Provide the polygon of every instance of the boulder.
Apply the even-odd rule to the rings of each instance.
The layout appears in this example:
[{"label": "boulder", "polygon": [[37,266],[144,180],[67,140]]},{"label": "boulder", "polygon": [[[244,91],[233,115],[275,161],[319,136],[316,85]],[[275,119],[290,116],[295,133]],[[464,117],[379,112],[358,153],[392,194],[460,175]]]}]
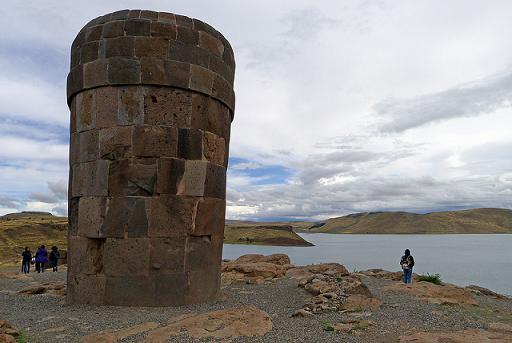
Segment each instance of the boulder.
[{"label": "boulder", "polygon": [[144,333],[153,329],[157,328],[160,324],[153,322],[147,322],[127,328],[114,331],[104,331],[91,334],[86,336],[81,339],[81,343],[116,343],[132,336],[138,335]]},{"label": "boulder", "polygon": [[276,254],[267,256],[254,254],[247,254],[249,255],[244,255],[233,261],[223,262],[222,267],[222,280],[223,284],[229,284],[235,282],[258,283],[264,282],[276,278],[280,278],[284,276],[288,268],[290,268],[290,260],[288,256],[283,254]]},{"label": "boulder", "polygon": [[411,335],[405,335],[400,337],[400,343],[508,343],[512,342],[512,334],[508,333],[502,333],[494,332],[478,329],[470,329],[466,330],[453,332],[418,332]]},{"label": "boulder", "polygon": [[371,310],[375,310],[379,309],[382,303],[379,299],[362,295],[356,294],[358,295],[351,295],[347,298],[346,298],[345,302],[341,304],[339,308],[342,310],[346,310],[351,311],[365,309]]},{"label": "boulder", "polygon": [[406,285],[402,283],[397,283],[383,288],[384,291],[408,293],[428,302],[436,304],[461,305],[473,305],[477,306],[478,304],[472,296],[470,291],[464,288],[449,284],[437,285],[429,282],[422,281],[411,284],[413,285]]},{"label": "boulder", "polygon": [[16,328],[7,322],[3,320],[0,320],[0,343],[16,343],[16,339],[19,335],[19,333]]},{"label": "boulder", "polygon": [[343,265],[336,263],[323,263],[321,264],[317,264],[298,267],[291,268],[287,270],[286,275],[288,277],[301,280],[312,276],[316,274],[326,275],[336,277],[346,276],[350,274]]},{"label": "boulder", "polygon": [[44,282],[46,283],[32,285],[22,289],[22,290],[18,291],[19,294],[28,295],[36,295],[45,294],[61,296],[66,296],[66,285],[62,282]]},{"label": "boulder", "polygon": [[0,334],[0,343],[16,343],[16,339],[12,336],[7,334]]}]

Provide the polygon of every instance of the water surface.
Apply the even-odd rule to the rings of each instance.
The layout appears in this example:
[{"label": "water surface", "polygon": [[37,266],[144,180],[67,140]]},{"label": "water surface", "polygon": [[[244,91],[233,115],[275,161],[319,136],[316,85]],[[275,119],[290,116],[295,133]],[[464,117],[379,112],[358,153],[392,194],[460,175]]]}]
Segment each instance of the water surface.
[{"label": "water surface", "polygon": [[332,234],[299,234],[305,239],[313,243],[315,247],[286,247],[224,244],[223,257],[227,259],[234,259],[243,254],[252,253],[262,254],[283,253],[289,255],[293,263],[299,265],[327,262],[337,262],[346,266],[349,271],[379,268],[394,271],[400,270],[399,261],[404,249],[409,248],[416,261],[414,272],[419,274],[428,273],[432,274],[439,273],[444,281],[463,286],[474,284],[491,289],[499,293],[512,295],[512,235],[508,234],[496,235],[492,234],[464,235],[354,235]]}]

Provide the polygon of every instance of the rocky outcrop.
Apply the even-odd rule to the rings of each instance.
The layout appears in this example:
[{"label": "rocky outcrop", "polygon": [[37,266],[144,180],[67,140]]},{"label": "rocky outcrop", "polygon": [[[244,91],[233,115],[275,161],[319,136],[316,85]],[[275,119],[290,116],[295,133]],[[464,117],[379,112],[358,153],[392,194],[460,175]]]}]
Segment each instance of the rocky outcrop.
[{"label": "rocky outcrop", "polygon": [[267,256],[254,254],[247,254],[249,255],[244,255],[235,260],[223,263],[222,268],[222,284],[229,284],[235,282],[256,283],[260,283],[274,279],[283,277],[288,269],[291,268],[289,256],[282,254],[276,254]]},{"label": "rocky outcrop", "polygon": [[172,336],[186,335],[193,339],[207,339],[213,341],[229,341],[241,337],[254,337],[261,336],[270,331],[273,325],[270,316],[265,312],[253,306],[245,306],[199,314],[179,316],[171,319],[168,325],[149,332],[145,341],[155,343],[163,343],[172,340]]},{"label": "rocky outcrop", "polygon": [[46,282],[44,283],[32,285],[22,289],[22,290],[18,291],[19,294],[28,295],[37,295],[44,294],[62,296],[66,296],[66,285],[62,282]]},{"label": "rocky outcrop", "polygon": [[[391,280],[395,281],[399,281],[403,280],[403,272],[397,271],[399,272],[393,272],[381,269],[367,269],[369,270],[359,272],[357,273],[367,276],[383,279]],[[413,281],[418,281],[419,279],[419,275],[415,273],[413,273]]]},{"label": "rocky outcrop", "polygon": [[0,320],[0,343],[16,343],[16,339],[19,335],[19,333],[16,328],[7,322],[3,320]]},{"label": "rocky outcrop", "polygon": [[105,331],[88,335],[81,339],[81,343],[114,343],[118,342],[135,335],[141,334],[156,328],[160,325],[154,322],[149,322],[147,323],[140,324],[128,328],[114,331]]},{"label": "rocky outcrop", "polygon": [[389,291],[407,293],[415,296],[418,298],[434,304],[463,305],[478,305],[475,299],[471,296],[471,292],[464,288],[449,284],[438,285],[423,281],[414,283],[412,286],[408,286],[402,283],[398,283],[385,287],[383,291]]},{"label": "rocky outcrop", "polygon": [[400,336],[400,343],[508,343],[512,342],[512,334],[489,331],[477,329],[471,329],[455,332],[420,332],[410,335]]},{"label": "rocky outcrop", "polygon": [[489,296],[498,299],[506,299],[510,298],[506,296],[492,291],[486,288],[474,285],[470,285],[465,288],[469,290],[474,294],[479,295]]}]

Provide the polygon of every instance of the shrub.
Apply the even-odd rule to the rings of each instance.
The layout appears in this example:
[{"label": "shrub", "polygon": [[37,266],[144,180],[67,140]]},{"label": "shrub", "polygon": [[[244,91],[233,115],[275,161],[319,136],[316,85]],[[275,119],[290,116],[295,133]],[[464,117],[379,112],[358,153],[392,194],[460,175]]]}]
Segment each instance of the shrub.
[{"label": "shrub", "polygon": [[442,280],[440,274],[436,274],[432,275],[428,273],[420,276],[419,277],[419,281],[424,281],[436,284],[436,285],[440,285],[442,284]]},{"label": "shrub", "polygon": [[330,323],[325,321],[322,321],[321,323],[323,330],[328,331],[333,331],[335,330],[334,326]]}]

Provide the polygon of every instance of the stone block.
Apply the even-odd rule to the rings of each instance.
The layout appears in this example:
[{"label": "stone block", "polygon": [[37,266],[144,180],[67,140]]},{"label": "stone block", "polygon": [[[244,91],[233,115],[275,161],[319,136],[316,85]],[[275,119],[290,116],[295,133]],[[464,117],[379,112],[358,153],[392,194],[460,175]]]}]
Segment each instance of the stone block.
[{"label": "stone block", "polygon": [[119,277],[148,276],[149,268],[149,255],[150,253],[149,238],[125,238],[121,239],[113,238],[107,238],[104,247],[104,272],[106,276],[113,277]]},{"label": "stone block", "polygon": [[178,128],[166,126],[140,126],[134,128],[132,141],[133,143],[133,155],[140,157],[176,157],[177,153],[178,138],[177,129]]},{"label": "stone block", "polygon": [[190,80],[190,64],[182,62],[172,61],[168,60],[164,62],[164,67],[166,74],[167,81],[167,85],[175,87],[187,88],[189,84]]},{"label": "stone block", "polygon": [[226,204],[224,199],[208,198],[203,198],[198,201],[197,214],[195,220],[195,224],[191,234],[193,236],[223,236],[225,221],[225,208]]},{"label": "stone block", "polygon": [[73,97],[69,107],[70,107],[70,132],[71,134],[77,132],[76,125],[76,115],[77,117],[76,108],[76,97]]},{"label": "stone block", "polygon": [[135,19],[140,17],[140,14],[141,10],[139,9],[135,10],[130,10],[128,16],[128,18],[135,18]]},{"label": "stone block", "polygon": [[79,274],[75,275],[68,275],[67,288],[67,297],[66,302],[69,304],[77,304],[100,305],[104,305],[104,298],[106,283],[106,277],[99,275],[88,275]]},{"label": "stone block", "polygon": [[151,204],[150,209],[148,233],[148,237],[164,237],[169,238],[186,237],[192,230],[194,219],[196,212],[196,206],[197,200],[192,197],[169,195],[162,195],[150,199]]},{"label": "stone block", "polygon": [[129,36],[120,36],[122,37],[110,38],[105,40],[105,57],[108,58],[121,56],[124,57],[130,57],[134,56],[135,37]]},{"label": "stone block", "polygon": [[110,84],[136,84],[140,83],[140,63],[138,60],[120,57],[113,57],[108,60],[108,80]]},{"label": "stone block", "polygon": [[226,189],[226,169],[222,166],[217,165],[208,163],[206,171],[206,180],[204,188],[204,196],[216,198],[221,199],[225,199]]},{"label": "stone block", "polygon": [[95,90],[96,110],[96,128],[112,127],[117,125],[118,101],[118,91],[117,87],[101,87]]},{"label": "stone block", "polygon": [[149,158],[147,159],[128,159],[113,161],[109,168],[108,179],[108,194],[111,196],[149,196],[153,195],[156,184],[156,160]]},{"label": "stone block", "polygon": [[80,133],[71,133],[70,136],[70,147],[69,160],[70,166],[73,166],[80,162]]},{"label": "stone block", "polygon": [[180,185],[178,189],[178,194],[182,195],[195,196],[202,197],[205,193],[205,187],[206,179],[207,175],[208,163],[204,161],[194,160],[185,160],[185,170],[183,180]]},{"label": "stone block", "polygon": [[158,160],[157,173],[157,181],[156,192],[159,194],[169,194],[174,195],[178,193],[179,186],[182,181],[184,172],[185,165],[185,161],[181,159],[171,158],[161,158]]},{"label": "stone block", "polygon": [[180,272],[184,272],[184,257],[186,242],[186,237],[182,237],[178,238],[150,238],[150,270],[156,275],[170,274]]},{"label": "stone block", "polygon": [[212,250],[211,238],[208,236],[191,236],[187,238],[185,257],[185,271],[193,271],[206,270],[211,267],[211,248]]},{"label": "stone block", "polygon": [[162,306],[155,302],[155,281],[145,276],[137,276],[125,275],[127,276],[115,277],[106,277],[106,288],[104,300],[104,305],[129,306]]},{"label": "stone block", "polygon": [[130,10],[118,10],[120,11],[116,11],[111,14],[111,19],[112,21],[117,20],[123,20],[128,18],[129,16]]},{"label": "stone block", "polygon": [[192,110],[191,127],[193,128],[205,130],[207,129],[207,118],[209,114],[208,112],[209,106],[209,102],[212,101],[210,97],[200,93],[194,93],[192,100]]},{"label": "stone block", "polygon": [[179,128],[178,149],[178,157],[189,160],[201,160],[203,156],[203,131],[198,129]]},{"label": "stone block", "polygon": [[186,304],[191,304],[196,303],[210,301],[218,297],[220,290],[220,269],[210,267],[210,269],[193,271],[187,272],[188,278],[189,286],[184,296]]},{"label": "stone block", "polygon": [[225,160],[226,162],[225,154],[225,150],[226,144],[224,138],[217,136],[217,135],[207,131],[205,131],[203,135],[203,155],[205,159],[211,163],[224,166],[225,168]]},{"label": "stone block", "polygon": [[228,106],[230,105],[230,101],[231,97],[232,87],[225,79],[218,75],[217,74],[213,82],[212,95],[214,97],[222,102]]},{"label": "stone block", "polygon": [[67,88],[68,104],[70,96],[76,93],[82,89],[84,85],[83,68],[85,67],[82,65],[78,65],[69,72],[67,79]]},{"label": "stone block", "polygon": [[190,92],[177,89],[170,89],[166,87],[148,87],[144,99],[144,123],[148,125],[163,125],[181,127],[190,127],[192,96]]},{"label": "stone block", "polygon": [[203,94],[211,95],[213,90],[213,85],[215,74],[209,70],[205,68],[195,65],[191,65],[191,70],[189,88],[198,92],[205,93]]},{"label": "stone block", "polygon": [[150,202],[144,197],[112,197],[109,200],[104,221],[103,230],[106,237],[111,238],[143,238],[147,236],[148,222],[148,214],[149,210],[146,205]]},{"label": "stone block", "polygon": [[72,49],[70,55],[70,67],[71,69],[79,65],[80,63],[80,56],[81,52],[80,49]]},{"label": "stone block", "polygon": [[225,105],[219,101],[210,98],[208,103],[208,107],[206,121],[206,130],[215,134],[223,138],[229,143],[230,129],[231,117],[229,109]]},{"label": "stone block", "polygon": [[98,41],[102,38],[103,26],[104,25],[97,25],[92,27],[91,27],[86,30],[86,34],[85,41],[87,42],[91,42]]},{"label": "stone block", "polygon": [[84,88],[91,88],[105,85],[108,83],[107,60],[103,59],[100,59],[84,64]]},{"label": "stone block", "polygon": [[176,18],[174,14],[173,13],[159,12],[158,15],[158,21],[160,22],[172,24],[176,25]]},{"label": "stone block", "polygon": [[107,197],[81,197],[79,203],[78,228],[78,235],[82,237],[91,238],[102,238],[106,236],[103,229],[103,225],[105,217],[105,210],[107,202]]},{"label": "stone block", "polygon": [[[142,19],[129,19],[125,21],[125,34],[128,36],[149,36],[150,34],[150,26],[151,22],[150,20]],[[130,13],[130,17],[131,15],[133,13]],[[140,11],[139,14],[140,16]]]},{"label": "stone block", "polygon": [[113,127],[99,130],[99,157],[103,159],[113,160],[117,160],[131,157],[133,156],[132,149],[132,126],[120,126],[118,127]]},{"label": "stone block", "polygon": [[72,167],[73,172],[72,179],[72,197],[85,196],[107,196],[108,192],[109,161],[101,160],[82,163]]},{"label": "stone block", "polygon": [[184,297],[188,290],[188,278],[186,273],[182,272],[178,273],[159,275],[155,279],[155,302],[160,306],[178,306],[186,304]]},{"label": "stone block", "polygon": [[195,30],[185,27],[181,26],[177,26],[177,41],[182,42],[182,43],[195,46],[199,44],[199,32]]},{"label": "stone block", "polygon": [[135,44],[135,56],[140,57],[149,57],[158,58],[164,60],[167,58],[167,54],[169,49],[169,40],[164,38],[158,37],[136,37]]},{"label": "stone block", "polygon": [[90,130],[80,133],[79,134],[79,162],[83,163],[86,162],[95,161],[98,157],[99,144],[98,141],[98,130]]},{"label": "stone block", "polygon": [[141,10],[140,14],[140,18],[148,19],[153,20],[158,20],[158,12],[149,10]]},{"label": "stone block", "polygon": [[84,44],[81,48],[81,55],[80,59],[82,64],[96,60],[99,56],[98,52],[99,50],[99,42],[97,41],[92,41],[94,42],[89,42]]},{"label": "stone block", "polygon": [[192,29],[193,27],[193,23],[192,19],[186,16],[180,15],[175,15],[176,20],[176,24],[179,26],[188,28]]},{"label": "stone block", "polygon": [[118,125],[142,125],[144,122],[144,88],[136,86],[127,86],[125,87],[120,87],[119,93]]},{"label": "stone block", "polygon": [[177,33],[177,29],[175,24],[171,23],[158,21],[159,22],[152,22],[151,25],[151,36],[154,37],[165,37],[171,39],[176,39]]},{"label": "stone block", "polygon": [[102,37],[105,38],[112,38],[124,36],[124,20],[116,20],[104,24],[103,27]]},{"label": "stone block", "polygon": [[85,91],[80,93],[76,96],[77,106],[77,131],[81,132],[95,128],[96,124],[96,106],[94,94],[94,91]]},{"label": "stone block", "polygon": [[104,247],[105,239],[93,239],[76,236],[68,237],[68,249],[67,254],[68,274],[73,275],[96,275],[103,272],[104,252]]},{"label": "stone block", "polygon": [[218,74],[226,80],[231,85],[233,84],[234,80],[234,74],[233,70],[228,67],[220,57],[215,56],[211,56],[210,59],[209,69]]},{"label": "stone block", "polygon": [[204,49],[194,46],[188,45],[178,41],[171,41],[169,49],[168,59],[171,60],[193,64],[208,68],[210,57],[210,53]]},{"label": "stone block", "polygon": [[141,82],[144,84],[167,85],[167,77],[165,68],[164,64],[164,60],[158,58],[148,57],[142,57],[140,62],[141,64]]},{"label": "stone block", "polygon": [[199,40],[198,42],[200,47],[208,51],[216,56],[222,56],[224,51],[224,46],[220,40],[213,36],[205,32],[201,31],[200,33],[199,31]]},{"label": "stone block", "polygon": [[79,199],[81,198],[70,198],[68,201],[68,233],[68,237],[73,237],[77,236],[78,230],[78,216],[79,214],[78,210],[79,204]]}]

